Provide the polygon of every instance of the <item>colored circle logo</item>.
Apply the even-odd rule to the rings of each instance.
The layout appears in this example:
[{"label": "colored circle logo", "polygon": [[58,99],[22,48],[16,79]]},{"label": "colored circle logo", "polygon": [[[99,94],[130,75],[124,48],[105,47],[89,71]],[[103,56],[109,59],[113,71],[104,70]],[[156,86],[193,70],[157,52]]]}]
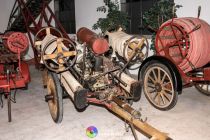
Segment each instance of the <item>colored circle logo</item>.
[{"label": "colored circle logo", "polygon": [[97,136],[98,132],[97,128],[95,126],[91,126],[86,129],[86,134],[89,138],[93,138]]}]

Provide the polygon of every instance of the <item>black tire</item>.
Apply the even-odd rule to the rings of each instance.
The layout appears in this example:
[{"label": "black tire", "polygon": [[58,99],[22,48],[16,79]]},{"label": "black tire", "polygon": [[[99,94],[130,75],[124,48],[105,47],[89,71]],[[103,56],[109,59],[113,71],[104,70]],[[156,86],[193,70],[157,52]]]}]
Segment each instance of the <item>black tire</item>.
[{"label": "black tire", "polygon": [[[160,110],[164,111],[172,109],[176,104],[178,99],[178,93],[175,88],[174,79],[173,81],[172,75],[167,66],[163,64],[158,61],[152,61],[150,62],[144,66],[141,72],[140,77],[143,82],[143,87],[144,93],[147,99],[150,103],[151,105]],[[152,92],[151,90],[152,88]],[[157,100],[158,98],[158,102]],[[161,102],[162,100],[162,104]]]},{"label": "black tire", "polygon": [[[209,82],[207,83],[201,83],[195,84],[195,88],[201,93],[207,96],[210,96],[210,83]],[[206,87],[206,88],[205,89],[205,87]]]},{"label": "black tire", "polygon": [[48,99],[48,104],[50,112],[52,118],[55,123],[60,123],[62,121],[63,117],[63,90],[62,88],[57,74],[52,72],[48,72],[47,84],[48,96],[50,96],[53,98],[49,100]]}]

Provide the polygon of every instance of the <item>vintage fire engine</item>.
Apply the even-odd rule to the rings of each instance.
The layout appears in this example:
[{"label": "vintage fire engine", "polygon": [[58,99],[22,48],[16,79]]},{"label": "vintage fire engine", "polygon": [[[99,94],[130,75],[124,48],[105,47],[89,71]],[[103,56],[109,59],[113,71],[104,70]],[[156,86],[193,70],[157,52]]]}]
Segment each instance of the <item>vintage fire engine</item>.
[{"label": "vintage fire engine", "polygon": [[[40,30],[35,37],[35,45],[40,57],[40,62],[45,68],[45,83],[48,93],[45,98],[48,103],[52,118],[56,123],[60,123],[62,121],[63,113],[63,94],[68,94],[71,98],[75,106],[78,110],[85,110],[89,104],[94,103],[94,104],[103,105],[108,109],[115,113],[127,121],[130,125],[136,138],[134,127],[139,128],[148,138],[161,140],[170,139],[166,134],[159,131],[142,120],[140,112],[132,108],[129,103],[132,101],[137,101],[140,99],[142,86],[139,81],[126,74],[125,70],[127,67],[135,62],[141,63],[147,56],[148,52],[147,38],[141,37],[131,36],[121,31],[110,33],[107,32],[110,44],[112,45],[111,49],[106,39],[100,37],[90,30],[84,27],[79,29],[77,33],[78,44],[65,38],[62,38],[62,34],[56,29],[51,27],[47,27]],[[44,38],[42,35],[45,33]]]},{"label": "vintage fire engine", "polygon": [[30,81],[30,76],[28,64],[22,60],[22,58],[27,50],[29,45],[29,42],[26,35],[20,32],[8,32],[6,33],[1,35],[0,38],[1,39],[0,44],[0,103],[3,105],[2,95],[4,94],[6,98],[7,96],[8,102],[8,107],[9,123],[11,120],[11,101],[15,102],[15,98],[11,98],[10,90],[12,89],[16,90],[18,88],[27,88],[27,86]]},{"label": "vintage fire engine", "polygon": [[210,25],[204,21],[198,18],[188,17],[184,18],[174,18],[162,24],[160,28],[157,33],[155,43],[156,55],[152,56],[148,58],[143,62],[139,71],[139,80],[141,80],[143,85],[144,92],[149,102],[156,108],[160,110],[168,110],[174,107],[176,104],[179,94],[181,94],[183,88],[194,86],[202,93],[210,97],[210,69],[209,65],[210,59],[209,55],[210,51]]}]

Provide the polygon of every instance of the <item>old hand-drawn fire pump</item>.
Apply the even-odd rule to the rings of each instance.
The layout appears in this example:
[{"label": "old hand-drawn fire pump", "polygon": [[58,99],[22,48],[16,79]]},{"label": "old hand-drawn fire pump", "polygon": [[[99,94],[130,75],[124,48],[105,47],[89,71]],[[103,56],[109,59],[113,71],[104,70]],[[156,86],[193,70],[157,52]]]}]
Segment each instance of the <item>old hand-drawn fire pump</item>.
[{"label": "old hand-drawn fire pump", "polygon": [[1,34],[0,39],[1,39],[0,44],[0,103],[3,108],[3,102],[2,97],[3,93],[8,100],[8,111],[9,123],[11,120],[11,101],[15,102],[15,94],[13,99],[11,96],[11,94],[10,90],[12,89],[23,88],[27,87],[27,86],[30,81],[30,75],[29,71],[28,64],[22,60],[22,58],[28,48],[29,44],[29,42],[26,35],[20,32],[6,32],[5,34]]},{"label": "old hand-drawn fire pump", "polygon": [[44,80],[47,87],[48,93],[45,97],[45,99],[48,103],[52,118],[56,123],[60,123],[62,121],[63,113],[63,97],[65,93],[70,96],[75,106],[79,110],[85,110],[88,105],[92,103],[105,106],[109,110],[120,116],[123,119],[131,126],[135,138],[137,138],[134,127],[138,129],[146,136],[152,139],[163,140],[170,139],[166,134],[154,128],[142,120],[140,112],[132,108],[129,103],[133,101],[137,101],[140,99],[142,86],[140,82],[127,74],[125,70],[130,64],[135,64],[133,60],[140,63],[147,57],[148,51],[148,45],[145,37],[141,37],[131,36],[121,31],[111,33],[107,33],[110,43],[112,46],[110,49],[107,40],[99,36],[90,30],[84,27],[79,29],[77,33],[77,38],[79,43],[74,42],[65,38],[62,38],[62,34],[56,29],[51,27],[47,27],[40,30],[35,37],[35,45],[40,57],[40,62],[45,68],[45,73]]}]

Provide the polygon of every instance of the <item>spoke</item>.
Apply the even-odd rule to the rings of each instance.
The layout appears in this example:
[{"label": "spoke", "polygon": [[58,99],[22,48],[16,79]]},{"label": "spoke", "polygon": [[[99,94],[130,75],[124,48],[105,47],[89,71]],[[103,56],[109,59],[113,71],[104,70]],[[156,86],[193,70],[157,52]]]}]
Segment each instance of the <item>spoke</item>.
[{"label": "spoke", "polygon": [[160,97],[162,100],[163,104],[166,104],[166,102],[163,94],[161,93],[160,92]]},{"label": "spoke", "polygon": [[169,89],[165,87],[163,87],[163,90],[168,91],[172,93],[172,89]]},{"label": "spoke", "polygon": [[169,102],[170,102],[170,98],[172,98],[168,96],[170,95],[164,91],[162,91],[163,94],[168,101]]},{"label": "spoke", "polygon": [[155,92],[157,90],[153,89],[149,91],[148,89],[148,91],[150,94]]},{"label": "spoke", "polygon": [[75,56],[76,55],[76,51],[70,51],[68,52],[64,52],[63,55],[65,57]]},{"label": "spoke", "polygon": [[156,84],[155,79],[153,79],[150,75],[148,77],[154,84],[155,82]]},{"label": "spoke", "polygon": [[160,83],[161,79],[160,69],[158,67],[158,80]]},{"label": "spoke", "polygon": [[154,76],[156,81],[158,80],[157,75],[156,76],[155,72],[153,68],[152,72]]},{"label": "spoke", "polygon": [[162,86],[164,87],[169,84],[171,84],[170,80],[169,82],[163,83]]},{"label": "spoke", "polygon": [[158,95],[158,103],[156,104],[160,105],[160,101],[161,103],[160,98],[161,98],[159,92]]},{"label": "spoke", "polygon": [[45,60],[54,59],[57,57],[57,54],[53,53],[55,54],[48,54],[43,56],[44,61]]},{"label": "spoke", "polygon": [[58,42],[57,47],[57,53],[62,53],[63,52],[62,47],[62,46],[61,42]]},{"label": "spoke", "polygon": [[155,86],[153,84],[151,85],[152,84],[149,85],[148,83],[148,87],[153,88],[154,90]]},{"label": "spoke", "polygon": [[154,102],[155,101],[159,93],[157,91],[155,95],[153,98]]},{"label": "spoke", "polygon": [[163,83],[165,79],[166,75],[164,72],[164,75],[161,81],[161,83]]}]

